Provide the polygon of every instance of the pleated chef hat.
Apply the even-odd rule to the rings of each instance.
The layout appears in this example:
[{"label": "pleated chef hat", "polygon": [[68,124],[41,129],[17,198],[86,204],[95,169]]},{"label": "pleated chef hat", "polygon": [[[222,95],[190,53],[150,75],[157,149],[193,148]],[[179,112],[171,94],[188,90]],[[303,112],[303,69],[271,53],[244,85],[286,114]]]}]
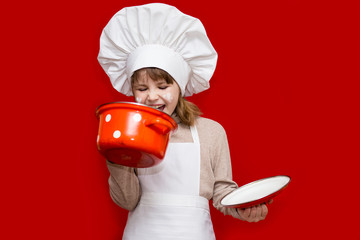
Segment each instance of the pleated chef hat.
[{"label": "pleated chef hat", "polygon": [[200,20],[182,13],[175,7],[159,3],[153,3],[144,5],[124,8],[115,14],[104,28],[100,38],[100,49],[98,57],[98,61],[109,77],[114,88],[118,91],[128,96],[132,96],[131,83],[131,76],[136,70],[147,67],[154,67],[162,69],[171,75],[176,81],[180,87],[183,96],[191,96],[192,94],[201,92],[209,88],[209,81],[212,76],[216,66],[217,58],[217,54],[207,37],[206,32]]}]

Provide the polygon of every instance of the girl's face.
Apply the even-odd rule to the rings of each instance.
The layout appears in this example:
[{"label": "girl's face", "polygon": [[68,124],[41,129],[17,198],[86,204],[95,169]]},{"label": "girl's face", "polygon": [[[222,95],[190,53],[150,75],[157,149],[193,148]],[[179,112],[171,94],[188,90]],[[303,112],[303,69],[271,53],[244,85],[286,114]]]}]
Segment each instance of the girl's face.
[{"label": "girl's face", "polygon": [[173,113],[177,105],[179,98],[180,90],[177,84],[173,83],[169,84],[162,78],[155,81],[149,77],[145,70],[140,70],[139,75],[137,79],[133,84],[132,89],[136,102],[144,104],[152,107],[162,111],[170,115]]}]

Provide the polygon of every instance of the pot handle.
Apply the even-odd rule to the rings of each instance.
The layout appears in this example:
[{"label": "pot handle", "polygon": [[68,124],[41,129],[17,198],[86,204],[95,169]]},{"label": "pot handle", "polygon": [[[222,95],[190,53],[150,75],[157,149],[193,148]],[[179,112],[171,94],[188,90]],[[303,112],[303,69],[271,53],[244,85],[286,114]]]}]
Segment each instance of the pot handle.
[{"label": "pot handle", "polygon": [[164,135],[170,132],[172,128],[172,125],[168,122],[164,120],[159,118],[155,118],[155,119],[150,120],[145,123],[145,127],[146,126],[153,129],[159,133],[164,134]]}]

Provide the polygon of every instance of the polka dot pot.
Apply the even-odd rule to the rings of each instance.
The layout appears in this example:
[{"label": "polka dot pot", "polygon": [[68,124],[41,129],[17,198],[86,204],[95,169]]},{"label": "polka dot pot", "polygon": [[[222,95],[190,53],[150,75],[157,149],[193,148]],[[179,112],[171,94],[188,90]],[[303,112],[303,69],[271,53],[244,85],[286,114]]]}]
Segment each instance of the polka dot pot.
[{"label": "polka dot pot", "polygon": [[161,162],[165,155],[169,139],[170,132],[177,128],[177,124],[170,116],[163,112],[139,103],[121,102],[114,102],[101,105],[96,109],[96,114],[99,120],[99,127],[97,139],[97,146],[100,153],[108,160],[117,164],[132,167],[143,168],[153,166]]}]

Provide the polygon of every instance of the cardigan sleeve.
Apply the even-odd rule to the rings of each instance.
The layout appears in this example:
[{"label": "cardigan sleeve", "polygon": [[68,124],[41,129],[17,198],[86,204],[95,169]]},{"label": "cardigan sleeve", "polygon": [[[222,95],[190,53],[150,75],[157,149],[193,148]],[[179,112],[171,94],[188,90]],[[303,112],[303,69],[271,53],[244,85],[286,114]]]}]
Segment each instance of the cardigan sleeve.
[{"label": "cardigan sleeve", "polygon": [[230,215],[238,219],[242,219],[238,213],[235,208],[223,207],[220,202],[226,195],[238,188],[238,186],[232,179],[232,168],[231,163],[230,152],[226,133],[223,127],[218,123],[217,126],[213,128],[212,133],[212,147],[210,151],[210,159],[213,173],[214,177],[213,200],[213,206],[220,211],[225,215]]},{"label": "cardigan sleeve", "polygon": [[109,170],[110,174],[109,179],[109,185],[110,195],[113,201],[119,206],[127,210],[133,210],[137,205],[140,199],[141,193],[141,189],[139,181],[134,168],[128,167],[123,166],[111,163],[112,162],[107,161],[107,166]]}]

